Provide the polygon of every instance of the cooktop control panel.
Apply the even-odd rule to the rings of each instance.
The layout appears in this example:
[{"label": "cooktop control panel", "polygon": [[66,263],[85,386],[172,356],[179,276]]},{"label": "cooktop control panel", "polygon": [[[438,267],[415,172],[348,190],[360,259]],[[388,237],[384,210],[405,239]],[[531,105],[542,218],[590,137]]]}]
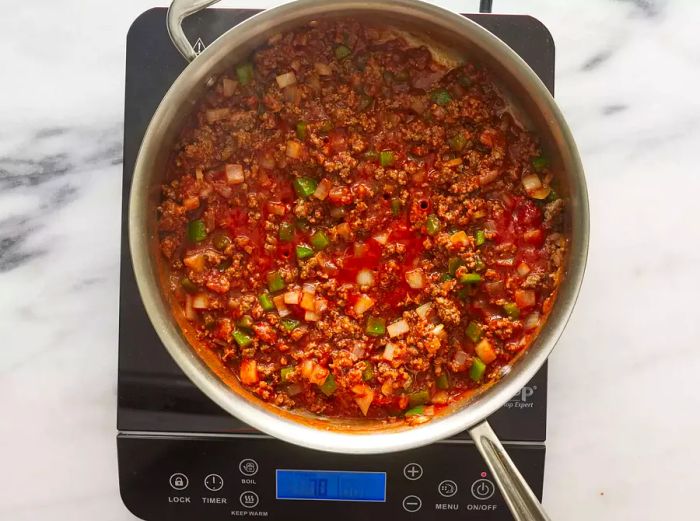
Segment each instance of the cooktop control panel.
[{"label": "cooktop control panel", "polygon": [[[501,520],[510,516],[489,472],[472,443],[460,441],[444,442],[406,452],[367,456],[324,453],[296,447],[265,436],[224,437],[220,436],[199,437],[121,434],[118,439],[120,484],[123,501],[132,513],[146,521],[204,519],[213,520],[261,518],[289,521],[323,520],[344,521],[375,519],[454,520]],[[528,482],[535,485],[535,493],[541,498],[545,452],[544,445],[511,444],[507,450]]]}]

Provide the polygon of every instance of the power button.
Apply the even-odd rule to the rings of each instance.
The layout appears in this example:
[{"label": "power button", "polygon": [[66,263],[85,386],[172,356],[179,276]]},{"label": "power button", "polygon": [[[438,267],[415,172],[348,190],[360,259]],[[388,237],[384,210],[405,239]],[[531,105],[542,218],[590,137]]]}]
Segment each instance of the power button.
[{"label": "power button", "polygon": [[493,495],[495,491],[495,486],[490,480],[486,479],[478,479],[472,484],[471,489],[472,494],[475,499],[484,501],[490,499]]}]

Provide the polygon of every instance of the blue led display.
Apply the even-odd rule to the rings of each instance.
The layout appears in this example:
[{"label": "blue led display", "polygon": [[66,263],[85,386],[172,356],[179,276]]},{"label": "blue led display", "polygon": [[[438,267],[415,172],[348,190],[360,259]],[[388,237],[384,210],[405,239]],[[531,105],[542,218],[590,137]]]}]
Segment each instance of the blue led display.
[{"label": "blue led display", "polygon": [[321,471],[277,469],[276,474],[276,498],[282,500],[301,500],[379,502],[386,502],[386,473],[382,472]]}]

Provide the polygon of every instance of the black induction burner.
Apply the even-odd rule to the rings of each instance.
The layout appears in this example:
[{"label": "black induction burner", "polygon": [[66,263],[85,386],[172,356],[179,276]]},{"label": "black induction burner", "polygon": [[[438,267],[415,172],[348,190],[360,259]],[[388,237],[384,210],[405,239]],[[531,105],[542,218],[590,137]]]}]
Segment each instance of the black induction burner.
[{"label": "black induction burner", "polygon": [[[297,447],[263,435],[227,414],[195,387],[170,358],[149,321],[139,295],[129,256],[127,210],[132,174],[139,146],[149,121],[164,94],[187,64],[168,39],[165,8],[154,8],[142,14],[129,29],[127,41],[119,335],[118,402],[117,429],[120,490],[125,505],[137,516],[148,521],[258,517],[291,521],[314,521],[332,516],[338,521],[371,519],[395,515],[413,519],[457,519],[496,520],[512,519],[504,502],[490,480],[488,470],[465,433],[427,447],[389,455],[355,456],[323,453]],[[544,469],[546,426],[547,373],[546,366],[514,398],[488,419],[537,495],[541,498]],[[529,63],[551,92],[554,85],[554,44],[549,31],[538,21],[528,16],[468,14],[466,15],[501,38]],[[255,14],[255,10],[208,9],[186,19],[184,30],[200,49],[237,23]],[[355,501],[350,502],[332,486],[354,480]],[[292,500],[289,490],[306,490],[303,500]]]}]

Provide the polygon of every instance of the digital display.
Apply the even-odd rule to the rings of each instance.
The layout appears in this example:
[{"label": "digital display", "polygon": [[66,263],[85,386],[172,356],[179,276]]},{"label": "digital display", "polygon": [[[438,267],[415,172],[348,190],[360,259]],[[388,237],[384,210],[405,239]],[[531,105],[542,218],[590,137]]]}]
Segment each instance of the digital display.
[{"label": "digital display", "polygon": [[276,498],[282,500],[352,501],[361,502],[386,502],[386,473],[382,472],[326,471],[298,470],[289,470],[277,469],[276,474]]}]

